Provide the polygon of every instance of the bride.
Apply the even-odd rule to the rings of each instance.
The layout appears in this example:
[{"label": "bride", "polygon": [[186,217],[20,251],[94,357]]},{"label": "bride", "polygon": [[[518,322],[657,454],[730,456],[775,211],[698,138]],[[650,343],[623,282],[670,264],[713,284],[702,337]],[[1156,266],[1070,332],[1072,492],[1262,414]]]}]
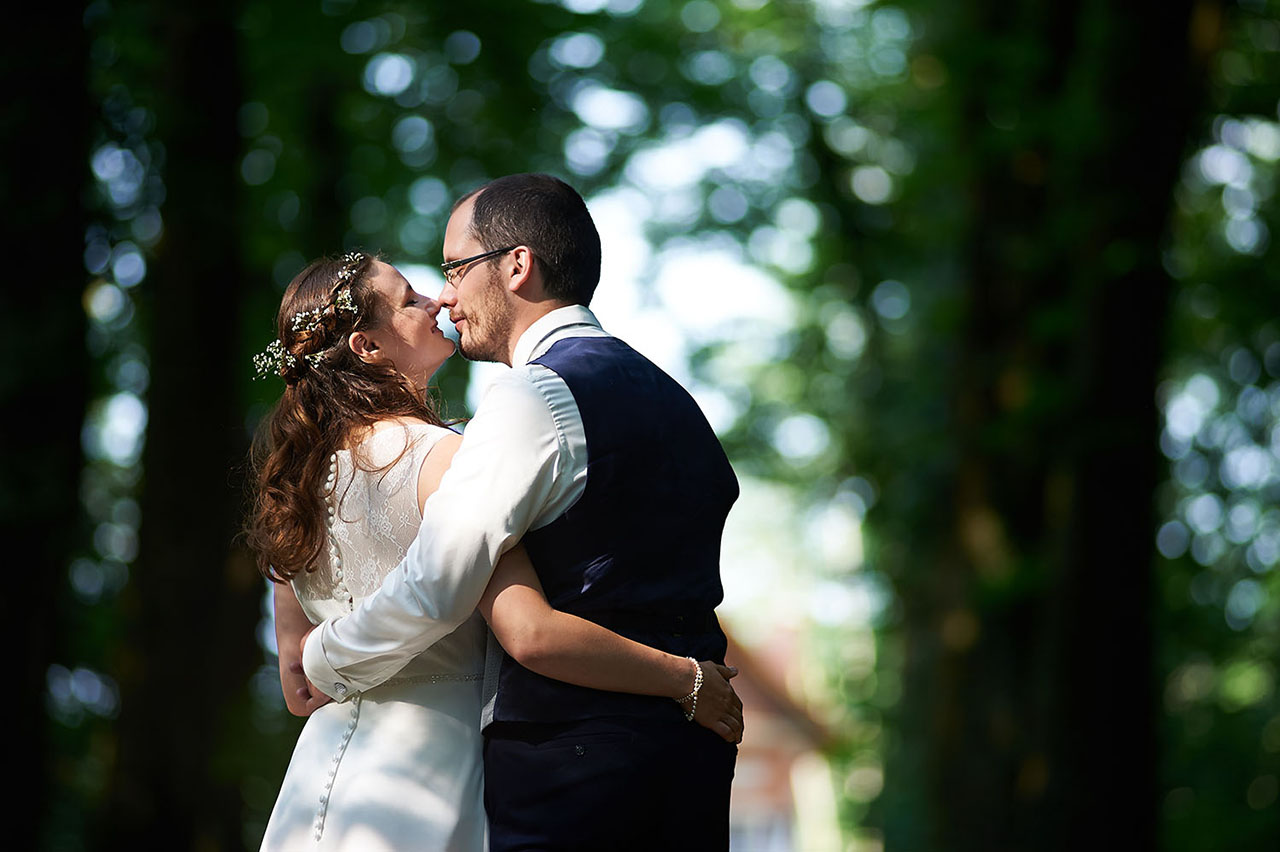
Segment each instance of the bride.
[{"label": "bride", "polygon": [[422,506],[445,474],[462,437],[444,425],[426,389],[429,378],[455,350],[437,325],[438,303],[415,292],[396,269],[367,254],[355,252],[311,263],[287,287],[277,318],[278,338],[255,362],[261,375],[279,374],[286,382],[282,398],[263,424],[255,449],[256,486],[247,537],[263,573],[274,582],[281,686],[290,712],[307,716],[264,837],[261,849],[480,850],[486,847],[480,721],[487,629],[514,659],[540,675],[596,689],[672,697],[689,717],[733,743],[741,739],[741,705],[728,683],[735,669],[674,656],[634,642],[585,620],[550,609],[525,551],[519,546],[501,558],[476,613],[452,634],[430,647],[384,684],[337,705],[309,689],[300,667],[300,640],[314,623],[350,612],[401,561],[422,520]]}]

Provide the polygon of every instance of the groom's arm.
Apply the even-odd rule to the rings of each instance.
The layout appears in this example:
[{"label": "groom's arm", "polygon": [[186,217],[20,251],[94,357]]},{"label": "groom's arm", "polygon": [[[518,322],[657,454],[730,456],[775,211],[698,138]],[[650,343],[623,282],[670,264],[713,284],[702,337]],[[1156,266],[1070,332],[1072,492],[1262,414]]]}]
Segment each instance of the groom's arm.
[{"label": "groom's arm", "polygon": [[403,561],[385,579],[380,589],[364,599],[350,615],[324,622],[307,637],[302,660],[308,680],[326,694],[340,701],[381,683],[399,671],[409,660],[457,628],[475,610],[499,557],[517,542],[540,516],[567,508],[574,472],[569,445],[578,443],[565,434],[564,406],[577,410],[564,383],[536,382],[526,371],[514,370],[494,383],[467,427],[462,443],[437,490],[425,503],[422,524]]}]

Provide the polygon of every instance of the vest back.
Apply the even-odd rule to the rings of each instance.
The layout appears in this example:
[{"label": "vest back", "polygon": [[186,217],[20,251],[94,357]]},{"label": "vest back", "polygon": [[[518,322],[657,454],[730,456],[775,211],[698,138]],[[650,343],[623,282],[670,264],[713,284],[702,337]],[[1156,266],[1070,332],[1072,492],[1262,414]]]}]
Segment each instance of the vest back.
[{"label": "vest back", "polygon": [[[600,624],[630,638],[675,654],[723,662],[726,640],[712,611],[724,597],[718,568],[725,517],[738,494],[738,483],[719,442],[691,395],[656,366],[615,337],[561,339],[535,362],[559,374],[572,393],[582,418],[588,452],[586,487],[578,501],[553,523],[528,533],[523,540],[551,605]],[[534,674],[503,653],[491,719],[496,722],[564,722],[606,716],[634,716],[681,720],[680,708],[668,698],[596,691],[553,680]]]}]

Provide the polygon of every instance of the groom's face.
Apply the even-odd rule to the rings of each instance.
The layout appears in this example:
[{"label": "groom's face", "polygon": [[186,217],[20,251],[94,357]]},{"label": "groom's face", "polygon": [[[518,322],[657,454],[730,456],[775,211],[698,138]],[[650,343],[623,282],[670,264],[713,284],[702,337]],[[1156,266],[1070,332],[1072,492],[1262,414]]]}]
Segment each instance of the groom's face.
[{"label": "groom's face", "polygon": [[[457,269],[454,279],[446,282],[438,300],[448,310],[459,335],[459,350],[469,360],[508,362],[510,357],[510,338],[513,325],[513,310],[502,282],[500,257],[498,264],[480,260]],[[447,225],[443,247],[443,258],[445,262],[475,256],[489,250],[469,233],[474,197],[464,202],[451,216]]]}]

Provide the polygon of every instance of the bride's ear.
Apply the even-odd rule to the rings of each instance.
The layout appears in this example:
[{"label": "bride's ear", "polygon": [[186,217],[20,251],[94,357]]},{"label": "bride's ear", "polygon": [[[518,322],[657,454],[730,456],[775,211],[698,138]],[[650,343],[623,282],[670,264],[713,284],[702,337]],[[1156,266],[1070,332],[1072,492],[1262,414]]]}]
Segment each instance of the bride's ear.
[{"label": "bride's ear", "polygon": [[355,355],[366,363],[374,363],[382,359],[382,354],[377,342],[364,331],[357,331],[351,333],[348,339],[348,346]]}]

